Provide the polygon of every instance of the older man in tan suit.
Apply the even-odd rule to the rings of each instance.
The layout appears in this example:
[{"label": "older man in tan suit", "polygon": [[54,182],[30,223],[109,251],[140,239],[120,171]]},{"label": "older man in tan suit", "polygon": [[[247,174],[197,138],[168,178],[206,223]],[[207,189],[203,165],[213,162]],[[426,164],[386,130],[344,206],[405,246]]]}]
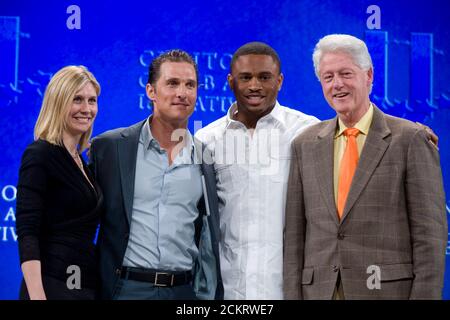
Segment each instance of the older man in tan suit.
[{"label": "older man in tan suit", "polygon": [[373,65],[366,46],[361,40],[349,35],[329,35],[318,41],[313,56],[315,70],[328,103],[337,113],[337,117],[312,126],[294,140],[292,147],[293,157],[289,180],[286,212],[284,258],[284,293],[286,299],[441,299],[445,266],[445,252],[448,234],[445,207],[445,200],[438,151],[428,139],[425,132],[414,123],[384,114],[369,99],[373,78]]}]

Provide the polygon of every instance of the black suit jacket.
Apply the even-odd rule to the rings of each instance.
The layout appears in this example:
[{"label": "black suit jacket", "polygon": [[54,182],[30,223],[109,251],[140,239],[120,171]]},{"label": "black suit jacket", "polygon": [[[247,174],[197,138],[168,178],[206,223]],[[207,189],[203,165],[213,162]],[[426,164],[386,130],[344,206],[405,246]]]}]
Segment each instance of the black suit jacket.
[{"label": "black suit jacket", "polygon": [[[100,298],[109,299],[113,297],[120,274],[123,260],[129,239],[134,190],[136,161],[140,131],[146,120],[126,128],[121,128],[106,132],[93,140],[90,151],[91,168],[104,194],[105,211],[101,218],[101,223],[98,241],[100,273],[102,286]],[[205,181],[210,215],[206,215],[205,196],[199,203],[200,216],[196,224],[196,241],[201,243],[194,277],[194,288],[196,283],[212,285],[216,288],[212,298],[223,299],[223,287],[220,275],[219,254],[218,247],[219,227],[218,203],[215,177],[213,167],[202,161],[201,168]],[[209,250],[214,254],[214,265],[209,267],[216,271],[216,279],[210,279],[206,283],[203,279],[198,279],[205,274],[201,270],[202,258],[206,257],[204,251]],[[211,241],[198,241],[205,232],[209,234],[203,238]],[[201,143],[194,141],[198,150],[203,150]],[[202,297],[202,288],[197,290],[198,296]]]}]

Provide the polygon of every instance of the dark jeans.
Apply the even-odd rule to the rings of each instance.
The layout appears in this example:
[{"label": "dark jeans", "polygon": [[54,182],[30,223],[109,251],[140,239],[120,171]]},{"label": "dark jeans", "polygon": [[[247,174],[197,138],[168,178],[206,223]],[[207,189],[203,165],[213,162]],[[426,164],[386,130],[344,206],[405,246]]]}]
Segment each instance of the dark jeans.
[{"label": "dark jeans", "polygon": [[[95,290],[88,288],[75,289],[71,290],[67,288],[66,282],[60,280],[46,275],[42,275],[42,279],[43,283],[44,291],[48,300],[95,300]],[[26,281],[22,280],[19,296],[19,300],[29,300],[29,297],[25,282]]]},{"label": "dark jeans", "polygon": [[113,298],[113,300],[198,300],[195,294],[191,284],[189,284],[171,287],[159,287],[147,282],[136,281],[127,279],[119,279]]}]

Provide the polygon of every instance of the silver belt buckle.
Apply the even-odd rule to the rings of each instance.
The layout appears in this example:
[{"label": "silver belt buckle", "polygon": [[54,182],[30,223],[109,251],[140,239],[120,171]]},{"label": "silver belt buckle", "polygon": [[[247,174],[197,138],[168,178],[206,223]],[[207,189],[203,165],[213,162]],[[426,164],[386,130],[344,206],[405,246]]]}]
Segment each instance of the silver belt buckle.
[{"label": "silver belt buckle", "polygon": [[170,276],[170,286],[173,286],[174,278],[174,276],[175,275],[164,272],[156,272],[155,277],[154,285],[160,287],[165,287],[169,286],[166,284],[162,284],[158,283],[158,276],[161,275],[165,275]]}]

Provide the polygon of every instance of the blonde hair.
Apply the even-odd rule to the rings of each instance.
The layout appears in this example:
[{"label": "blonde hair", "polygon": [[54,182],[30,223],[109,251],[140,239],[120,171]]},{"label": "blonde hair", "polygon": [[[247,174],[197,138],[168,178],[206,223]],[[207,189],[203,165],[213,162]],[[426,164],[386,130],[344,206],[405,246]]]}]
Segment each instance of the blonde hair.
[{"label": "blonde hair", "polygon": [[[34,130],[34,140],[42,139],[56,145],[64,146],[63,141],[63,134],[67,127],[67,118],[71,104],[77,92],[90,82],[93,85],[97,95],[100,96],[100,86],[93,74],[85,67],[81,65],[79,66],[67,66],[59,70],[51,79],[47,86],[41,108]],[[88,131],[82,134],[79,143],[79,150],[82,151],[86,149],[93,130],[93,124]]]}]

